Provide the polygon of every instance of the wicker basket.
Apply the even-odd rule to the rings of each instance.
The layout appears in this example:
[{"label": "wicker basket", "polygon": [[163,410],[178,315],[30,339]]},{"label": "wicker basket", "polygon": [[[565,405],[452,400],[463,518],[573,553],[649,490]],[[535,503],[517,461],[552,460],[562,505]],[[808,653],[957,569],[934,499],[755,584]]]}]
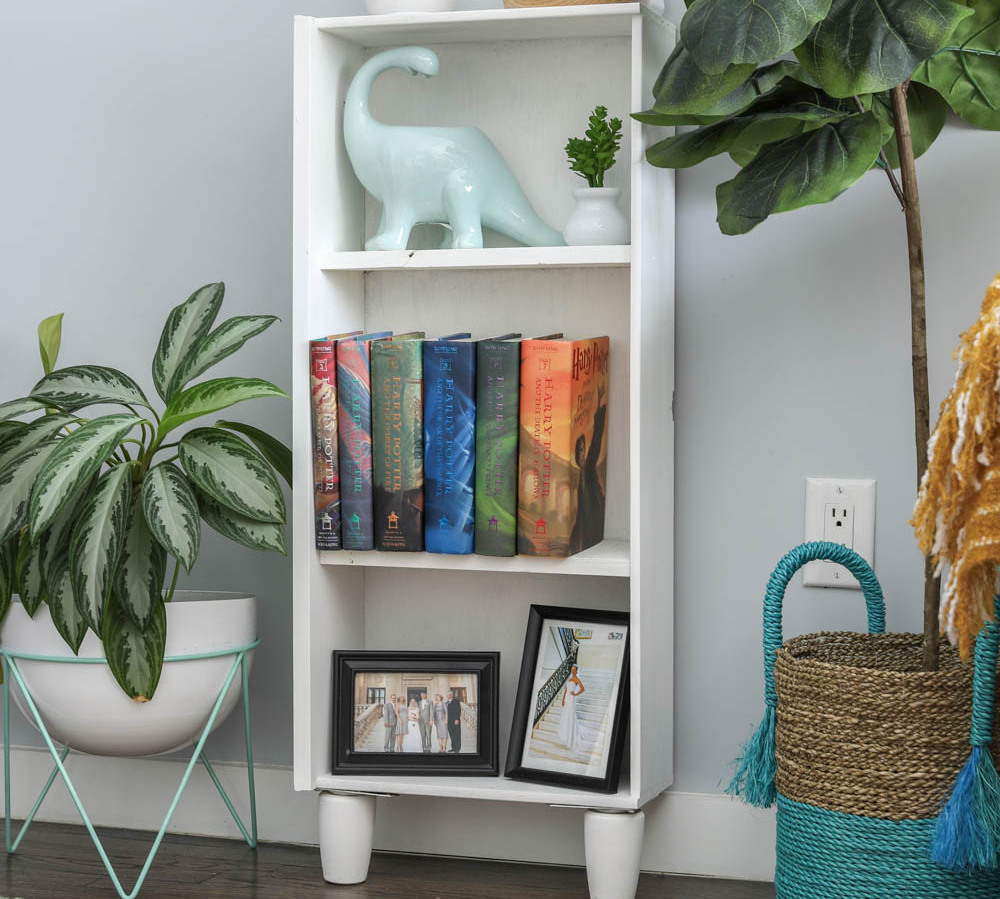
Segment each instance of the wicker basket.
[{"label": "wicker basket", "polygon": [[[998,899],[1000,894],[1000,779],[1000,714],[995,702],[998,673],[998,627],[991,624],[977,643],[975,670],[962,665],[953,649],[943,645],[939,672],[922,671],[922,637],[885,633],[884,602],[879,584],[867,563],[853,552],[830,542],[799,545],[778,564],[764,595],[765,721],[748,745],[729,791],[758,806],[778,805],[776,894],[781,899]],[[867,603],[870,634],[822,633],[795,638],[782,645],[782,606],[787,583],[804,563],[820,559],[841,563],[859,579]]]}]

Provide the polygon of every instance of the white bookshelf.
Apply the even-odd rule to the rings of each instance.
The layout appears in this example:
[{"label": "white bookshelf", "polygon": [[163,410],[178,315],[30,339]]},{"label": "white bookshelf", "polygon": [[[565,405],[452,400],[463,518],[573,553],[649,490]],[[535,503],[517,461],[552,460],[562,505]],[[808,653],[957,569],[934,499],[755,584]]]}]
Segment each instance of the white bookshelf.
[{"label": "white bookshelf", "polygon": [[[355,329],[425,330],[429,336],[467,329],[479,338],[516,329],[528,336],[562,330],[569,336],[609,335],[611,348],[606,541],[569,559],[343,552],[317,553],[313,548],[311,466],[297,465],[293,495],[294,776],[296,789],[371,794],[408,794],[635,811],[664,790],[672,780],[673,564],[673,177],[644,163],[647,130],[626,115],[650,104],[652,85],[673,43],[673,28],[638,3],[296,20],[295,41],[293,386],[294,450],[299,461],[310,459],[308,339]],[[631,616],[631,712],[622,783],[611,796],[496,778],[334,777],[330,771],[332,649],[500,650],[500,748],[502,772],[530,603],[628,610]],[[623,206],[632,223],[630,247],[517,247],[488,231],[484,250],[424,250],[431,237],[415,236],[418,249],[381,253],[362,250],[379,212],[353,175],[341,135],[342,99],[359,64],[383,48],[410,44],[433,47],[441,59],[441,73],[428,81],[389,71],[377,81],[370,100],[374,116],[392,124],[478,125],[496,142],[541,217],[560,230],[573,208],[572,190],[583,183],[568,171],[562,148],[598,102],[626,123],[622,150],[606,184],[623,188]],[[425,624],[434,617],[450,622],[447,631]]]}]

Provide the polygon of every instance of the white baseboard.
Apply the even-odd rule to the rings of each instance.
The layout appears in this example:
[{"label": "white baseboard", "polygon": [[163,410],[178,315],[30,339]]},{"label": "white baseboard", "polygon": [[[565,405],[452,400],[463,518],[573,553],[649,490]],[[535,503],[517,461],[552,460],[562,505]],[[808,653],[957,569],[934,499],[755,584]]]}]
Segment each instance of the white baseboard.
[{"label": "white baseboard", "polygon": [[[402,797],[379,801],[376,826],[376,849],[553,864],[583,865],[582,811],[505,803]],[[642,866],[645,871],[765,881],[774,879],[774,813],[750,809],[721,795],[669,792],[646,806],[646,835]],[[96,825],[156,831],[183,773],[183,762],[169,760],[123,759],[71,755],[66,768]],[[258,765],[255,769],[260,840],[317,845],[316,795],[293,791],[291,768]],[[170,832],[239,839],[241,834],[200,765],[175,813]],[[27,814],[53,765],[45,749],[12,748],[12,809],[16,818]],[[65,786],[57,780],[39,814],[39,820],[79,824],[80,818]],[[246,765],[227,763],[213,766],[241,815],[248,814]]]}]

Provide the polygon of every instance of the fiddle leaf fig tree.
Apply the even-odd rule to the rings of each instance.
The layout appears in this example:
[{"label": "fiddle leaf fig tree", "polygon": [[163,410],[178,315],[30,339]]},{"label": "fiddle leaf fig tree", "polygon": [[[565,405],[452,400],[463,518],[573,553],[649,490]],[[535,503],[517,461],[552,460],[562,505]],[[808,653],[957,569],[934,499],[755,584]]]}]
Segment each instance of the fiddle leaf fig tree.
[{"label": "fiddle leaf fig tree", "polygon": [[[1000,131],[1000,0],[771,0],[693,0],[682,19],[678,42],[654,85],[654,106],[633,116],[649,126],[694,127],[651,145],[647,151],[648,162],[659,167],[684,168],[725,153],[739,166],[739,173],[716,187],[717,221],[724,235],[748,233],[774,214],[830,202],[874,169],[887,179],[904,212],[910,269],[912,359],[918,482],[926,471],[929,424],[923,247],[915,159],[927,151],[941,132],[949,109],[974,126]],[[939,588],[928,561],[925,567],[925,668],[937,668]]]},{"label": "fiddle leaf fig tree", "polygon": [[[100,364],[55,368],[61,341],[62,314],[48,318],[39,325],[38,337],[44,375],[24,397],[0,404],[0,621],[8,611],[16,592],[31,617],[45,603],[55,628],[76,654],[89,628],[101,639],[110,668],[124,692],[139,703],[153,698],[162,668],[166,636],[165,604],[172,600],[181,566],[189,573],[199,554],[202,521],[232,541],[254,549],[285,553],[285,501],[276,475],[291,483],[291,452],[282,442],[251,425],[225,420],[181,432],[177,429],[248,399],[287,396],[278,386],[259,378],[223,377],[190,383],[278,320],[273,315],[239,316],[214,325],[224,297],[223,283],[204,286],[170,312],[153,359],[152,381],[164,405],[160,411],[131,376]],[[85,417],[84,412],[95,406],[120,408]]]}]

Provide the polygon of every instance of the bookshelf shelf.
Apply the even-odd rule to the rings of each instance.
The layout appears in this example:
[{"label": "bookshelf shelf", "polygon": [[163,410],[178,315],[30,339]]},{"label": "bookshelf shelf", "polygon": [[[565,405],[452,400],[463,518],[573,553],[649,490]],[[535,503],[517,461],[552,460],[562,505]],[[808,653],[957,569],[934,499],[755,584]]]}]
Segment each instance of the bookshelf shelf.
[{"label": "bookshelf shelf", "polygon": [[630,573],[630,542],[623,540],[605,540],[596,546],[565,559],[548,558],[522,555],[505,558],[476,555],[450,555],[427,553],[331,551],[319,553],[320,562],[325,565],[339,565],[353,567],[371,567],[491,572],[512,572],[541,574],[612,577],[627,578]]},{"label": "bookshelf shelf", "polygon": [[318,259],[319,269],[326,271],[360,271],[365,272],[448,269],[458,270],[529,269],[591,268],[627,268],[631,261],[631,246],[566,247],[510,247],[455,250],[451,249],[388,251],[348,251],[320,253]]},{"label": "bookshelf shelf", "polygon": [[[477,339],[516,330],[528,336],[564,331],[567,338],[610,337],[605,542],[567,559],[314,551],[312,467],[296,468],[292,502],[294,777],[296,790],[504,801],[514,805],[525,804],[636,811],[671,784],[673,759],[673,538],[674,186],[673,173],[646,165],[643,151],[655,136],[627,113],[650,106],[652,86],[674,42],[674,29],[641,3],[318,19],[298,16],[295,28],[293,263],[293,449],[298,459],[310,459],[309,338],[355,330],[426,331],[429,337],[468,329]],[[501,651],[499,704],[501,771],[513,711],[529,604],[630,611],[630,715],[622,778],[616,793],[607,795],[498,778],[333,776],[330,772],[332,714],[331,653],[336,648],[387,650],[493,649]],[[611,247],[489,247],[479,250],[421,249],[367,253],[362,246],[378,225],[379,210],[355,179],[342,138],[343,101],[351,78],[363,61],[384,48],[414,44],[432,47],[441,61],[440,73],[428,81],[389,71],[376,82],[371,95],[371,113],[383,123],[477,125],[495,141],[541,219],[560,230],[572,212],[578,179],[569,171],[562,148],[599,102],[625,122],[621,151],[605,183],[622,189],[621,206],[631,225],[631,245]],[[439,239],[425,230],[413,242],[430,247]],[[541,811],[524,817],[524,828],[539,827]],[[486,244],[508,242],[486,233]]]}]

